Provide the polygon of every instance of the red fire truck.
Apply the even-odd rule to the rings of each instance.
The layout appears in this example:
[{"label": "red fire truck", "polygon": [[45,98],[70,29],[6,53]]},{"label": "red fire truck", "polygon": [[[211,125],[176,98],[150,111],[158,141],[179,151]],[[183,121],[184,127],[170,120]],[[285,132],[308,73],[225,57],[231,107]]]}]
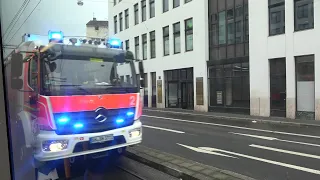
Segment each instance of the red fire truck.
[{"label": "red fire truck", "polygon": [[[51,39],[56,40],[45,46],[38,46],[32,41],[22,43],[5,61],[5,66],[10,120],[17,119],[23,124],[19,135],[24,136],[25,146],[33,149],[33,157],[38,162],[43,162],[85,155],[101,153],[116,149],[123,151],[125,147],[137,144],[142,141],[142,125],[139,119],[142,113],[143,97],[140,93],[140,89],[144,84],[143,79],[137,80],[135,62],[132,52],[115,48],[122,42],[112,42],[110,48],[101,48],[94,46],[68,45],[61,43],[59,34],[51,34]],[[142,61],[137,62],[139,74],[144,74]],[[132,78],[125,82],[120,80],[119,75],[128,75]]]}]

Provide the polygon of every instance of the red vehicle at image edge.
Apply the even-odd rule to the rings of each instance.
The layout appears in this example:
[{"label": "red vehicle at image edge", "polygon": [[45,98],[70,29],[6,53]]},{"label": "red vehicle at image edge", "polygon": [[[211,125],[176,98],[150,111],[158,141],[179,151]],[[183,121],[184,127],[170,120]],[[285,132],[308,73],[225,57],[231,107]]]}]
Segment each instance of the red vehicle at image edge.
[{"label": "red vehicle at image edge", "polygon": [[[51,43],[45,46],[37,46],[34,41],[23,42],[5,61],[5,68],[10,120],[20,120],[22,129],[18,131],[20,138],[24,139],[25,146],[32,149],[35,164],[42,164],[50,161],[85,155],[92,155],[115,150],[120,154],[124,151],[125,147],[141,143],[142,139],[142,125],[139,119],[142,113],[143,97],[140,92],[140,86],[144,87],[144,79],[136,80],[136,73],[135,62],[132,52],[114,48],[101,48],[94,46],[65,45],[58,39],[62,36],[51,34],[51,39],[58,43]],[[119,79],[119,74],[130,76],[130,82],[124,82]],[[138,64],[139,74],[144,74],[143,65],[140,60]]]}]

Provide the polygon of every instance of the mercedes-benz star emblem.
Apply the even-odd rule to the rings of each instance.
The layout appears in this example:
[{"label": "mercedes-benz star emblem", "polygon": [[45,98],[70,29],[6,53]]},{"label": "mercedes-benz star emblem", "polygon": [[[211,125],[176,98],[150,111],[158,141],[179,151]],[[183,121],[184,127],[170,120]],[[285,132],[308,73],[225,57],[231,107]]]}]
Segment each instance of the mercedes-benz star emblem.
[{"label": "mercedes-benz star emblem", "polygon": [[99,95],[98,98],[101,99],[102,97],[102,95]]},{"label": "mercedes-benz star emblem", "polygon": [[99,122],[103,122],[107,120],[107,118],[105,114],[106,109],[102,108],[99,108],[95,110],[96,114],[97,114],[95,118],[95,120],[97,120]]}]

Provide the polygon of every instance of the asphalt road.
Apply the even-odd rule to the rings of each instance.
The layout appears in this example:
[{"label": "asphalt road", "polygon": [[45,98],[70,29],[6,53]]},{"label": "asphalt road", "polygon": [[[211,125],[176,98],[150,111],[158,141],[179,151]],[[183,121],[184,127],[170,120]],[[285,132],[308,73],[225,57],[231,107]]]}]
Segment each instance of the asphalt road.
[{"label": "asphalt road", "polygon": [[72,178],[72,180],[126,180],[147,180],[151,179],[160,180],[177,180],[177,179],[171,176],[159,171],[140,163],[133,160],[125,157],[121,157],[118,162],[111,165],[103,169],[106,169],[102,172],[104,173],[91,173],[85,178],[82,176],[76,178]]},{"label": "asphalt road", "polygon": [[314,180],[320,180],[320,128],[306,127],[297,127],[285,125],[274,125],[261,123],[247,122],[240,122],[221,120],[215,120],[208,117],[198,116],[192,116],[180,114],[173,114],[161,112],[153,112],[149,111],[144,113],[142,120],[144,126],[143,141],[142,145],[187,158],[198,162],[245,175],[260,180],[299,180],[303,179]]}]

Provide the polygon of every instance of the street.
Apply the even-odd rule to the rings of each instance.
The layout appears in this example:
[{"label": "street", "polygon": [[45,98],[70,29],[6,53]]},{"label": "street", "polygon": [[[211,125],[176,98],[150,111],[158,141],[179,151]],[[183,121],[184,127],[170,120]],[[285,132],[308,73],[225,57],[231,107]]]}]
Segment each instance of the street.
[{"label": "street", "polygon": [[175,114],[149,110],[144,112],[142,119],[144,127],[143,141],[142,145],[186,158],[208,165],[242,174],[260,180],[300,180],[302,179],[315,180],[320,178],[320,170],[319,166],[320,152],[320,132],[319,128],[313,127],[299,127],[295,126],[255,123],[257,122],[240,122],[221,120],[214,120],[209,117],[199,116],[193,116],[181,114]]}]

